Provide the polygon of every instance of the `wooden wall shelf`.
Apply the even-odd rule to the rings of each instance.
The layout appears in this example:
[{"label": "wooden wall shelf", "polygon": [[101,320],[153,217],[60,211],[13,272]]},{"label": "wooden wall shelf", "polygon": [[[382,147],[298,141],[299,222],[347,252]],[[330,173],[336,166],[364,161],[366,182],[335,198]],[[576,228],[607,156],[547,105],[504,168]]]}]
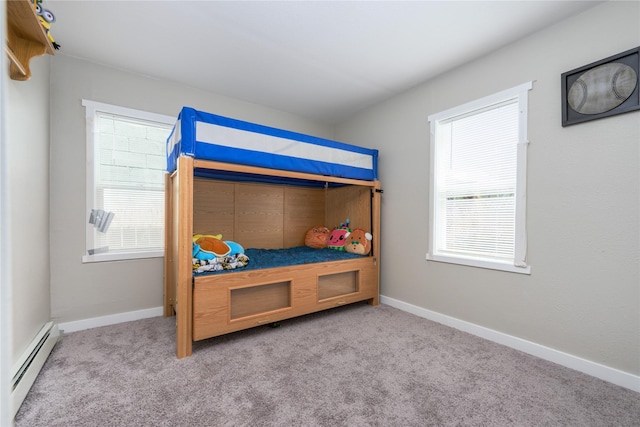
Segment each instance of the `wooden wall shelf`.
[{"label": "wooden wall shelf", "polygon": [[31,76],[29,65],[31,58],[42,55],[46,53],[53,55],[55,54],[55,50],[39,20],[30,0],[6,0],[7,14],[7,39],[5,47],[6,52],[10,60],[10,78],[16,80],[28,80]]}]

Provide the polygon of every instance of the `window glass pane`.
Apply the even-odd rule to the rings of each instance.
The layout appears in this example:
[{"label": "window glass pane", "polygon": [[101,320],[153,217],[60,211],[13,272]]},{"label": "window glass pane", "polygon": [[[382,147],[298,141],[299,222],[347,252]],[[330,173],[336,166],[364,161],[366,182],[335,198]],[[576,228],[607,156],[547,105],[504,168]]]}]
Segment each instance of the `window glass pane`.
[{"label": "window glass pane", "polygon": [[163,189],[166,164],[165,146],[170,130],[168,126],[151,122],[136,121],[104,113],[97,113],[97,124],[98,132],[96,136],[97,158],[96,182],[97,186],[127,186]]},{"label": "window glass pane", "polygon": [[101,188],[96,191],[99,208],[115,214],[107,233],[96,232],[96,247],[103,247],[108,246],[110,252],[119,251],[163,250],[164,245],[164,191],[155,190],[116,188]]},{"label": "window glass pane", "polygon": [[515,200],[518,130],[518,104],[514,101],[451,120],[440,126],[437,141],[437,202],[438,208],[437,251],[479,256],[506,260],[513,259],[515,224]]},{"label": "window glass pane", "polygon": [[430,204],[431,210],[428,260],[433,260],[526,273],[530,271],[526,261],[525,194],[526,182],[526,150],[527,92],[533,87],[530,82],[448,110],[428,117],[431,124],[431,150],[432,184],[430,194]]},{"label": "window glass pane", "polygon": [[[113,113],[109,106],[118,111],[119,107],[104,105],[106,112],[96,108],[92,118],[93,130],[91,139],[93,155],[93,201],[89,207],[90,211],[104,217],[110,214],[112,218],[107,227],[100,228],[97,222],[89,233],[87,244],[88,253],[137,253],[162,251],[164,244],[164,176],[166,168],[166,141],[172,128],[171,124],[144,119],[145,112],[139,112],[140,117],[134,117],[136,110],[127,110],[132,116]],[[94,106],[90,101],[85,105]]]}]

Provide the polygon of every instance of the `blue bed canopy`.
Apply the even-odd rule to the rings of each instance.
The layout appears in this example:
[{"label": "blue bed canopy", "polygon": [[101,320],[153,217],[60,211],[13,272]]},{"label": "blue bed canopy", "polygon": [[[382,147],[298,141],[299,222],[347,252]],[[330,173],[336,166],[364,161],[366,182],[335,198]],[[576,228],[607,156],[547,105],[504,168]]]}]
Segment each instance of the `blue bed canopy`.
[{"label": "blue bed canopy", "polygon": [[[189,107],[183,107],[175,125],[167,141],[167,171],[172,172],[176,170],[178,156],[185,155],[197,159],[328,176],[371,181],[377,180],[378,150],[370,149],[312,136],[230,118],[196,110]],[[290,182],[305,185],[324,185],[316,181],[296,180],[236,173],[227,171],[214,171],[206,169],[196,169],[196,175],[220,179],[247,180],[255,180],[275,182]]]}]

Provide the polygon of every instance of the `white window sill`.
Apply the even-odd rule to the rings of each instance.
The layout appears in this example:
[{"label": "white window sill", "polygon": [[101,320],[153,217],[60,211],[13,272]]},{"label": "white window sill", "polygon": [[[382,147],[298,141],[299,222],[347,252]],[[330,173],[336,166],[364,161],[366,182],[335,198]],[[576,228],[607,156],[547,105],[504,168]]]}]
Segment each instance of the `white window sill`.
[{"label": "white window sill", "polygon": [[84,255],[82,258],[82,263],[87,263],[113,261],[130,260],[152,258],[157,258],[165,256],[163,251],[154,251],[152,252],[139,252],[117,253],[102,253],[90,255]]},{"label": "white window sill", "polygon": [[483,260],[468,258],[439,255],[434,255],[427,253],[426,258],[427,261],[431,261],[448,263],[495,270],[531,275],[531,267],[528,265],[521,267],[506,263],[502,263],[494,261]]}]

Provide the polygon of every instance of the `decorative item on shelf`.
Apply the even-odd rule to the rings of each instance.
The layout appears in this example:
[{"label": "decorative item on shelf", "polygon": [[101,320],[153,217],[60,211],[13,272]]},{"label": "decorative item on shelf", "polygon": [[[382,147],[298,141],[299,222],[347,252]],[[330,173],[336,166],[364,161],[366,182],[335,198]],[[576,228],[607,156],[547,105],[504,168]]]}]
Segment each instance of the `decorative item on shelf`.
[{"label": "decorative item on shelf", "polygon": [[566,126],[592,120],[611,116],[640,109],[640,46],[573,70],[561,74],[562,100],[562,126]]},{"label": "decorative item on shelf", "polygon": [[33,57],[46,54],[55,55],[55,49],[36,11],[37,4],[32,0],[12,0],[5,2],[7,25],[5,50],[10,60],[10,68],[9,73],[11,80],[28,81],[31,77],[30,62]]},{"label": "decorative item on shelf", "polygon": [[48,9],[42,8],[42,0],[35,0],[34,4],[34,8],[41,24],[49,41],[50,41],[54,49],[58,50],[61,46],[57,43],[56,43],[50,31],[51,24],[55,22],[55,15]]}]

